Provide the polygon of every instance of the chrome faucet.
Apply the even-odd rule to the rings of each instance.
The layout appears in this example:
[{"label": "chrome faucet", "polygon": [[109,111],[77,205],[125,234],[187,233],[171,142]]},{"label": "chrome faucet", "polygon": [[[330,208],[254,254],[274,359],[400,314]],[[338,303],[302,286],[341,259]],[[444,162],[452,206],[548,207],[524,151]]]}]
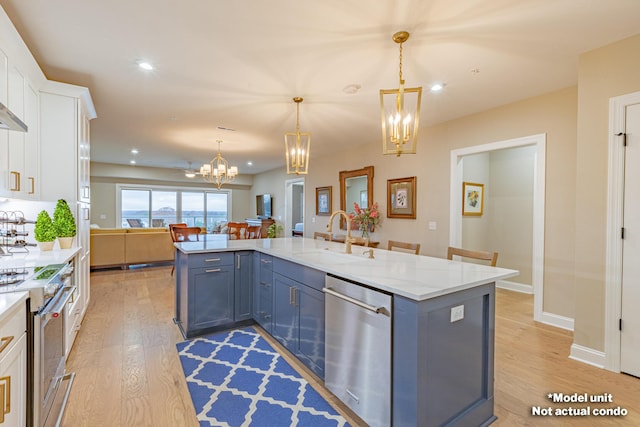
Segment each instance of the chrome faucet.
[{"label": "chrome faucet", "polygon": [[347,254],[352,254],[351,245],[356,240],[351,237],[351,222],[347,213],[343,210],[335,210],[331,215],[328,223],[326,228],[327,232],[332,233],[332,221],[336,215],[340,215],[344,216],[347,226],[347,234],[345,239],[346,249]]}]

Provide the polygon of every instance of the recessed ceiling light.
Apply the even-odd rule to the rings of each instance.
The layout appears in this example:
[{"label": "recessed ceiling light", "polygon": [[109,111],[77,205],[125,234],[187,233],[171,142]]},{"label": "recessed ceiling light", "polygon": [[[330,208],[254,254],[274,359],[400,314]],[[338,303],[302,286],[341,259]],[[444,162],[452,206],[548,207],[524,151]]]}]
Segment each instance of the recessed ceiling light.
[{"label": "recessed ceiling light", "polygon": [[130,160],[130,164],[136,164],[136,161],[134,160]]},{"label": "recessed ceiling light", "polygon": [[253,166],[253,162],[251,161],[247,161],[247,165],[249,166]]},{"label": "recessed ceiling light", "polygon": [[131,148],[131,153],[134,154],[134,155],[139,153],[139,151],[137,149],[133,148],[132,150]]},{"label": "recessed ceiling light", "polygon": [[185,172],[185,177],[190,178],[194,178],[196,175],[197,174],[193,171],[189,171]]},{"label": "recessed ceiling light", "polygon": [[442,90],[445,86],[445,84],[443,83],[435,83],[431,85],[430,90],[432,92],[438,92]]},{"label": "recessed ceiling light", "polygon": [[154,69],[153,65],[148,62],[144,61],[139,61],[138,64],[139,67],[144,70],[149,71],[153,70]]}]

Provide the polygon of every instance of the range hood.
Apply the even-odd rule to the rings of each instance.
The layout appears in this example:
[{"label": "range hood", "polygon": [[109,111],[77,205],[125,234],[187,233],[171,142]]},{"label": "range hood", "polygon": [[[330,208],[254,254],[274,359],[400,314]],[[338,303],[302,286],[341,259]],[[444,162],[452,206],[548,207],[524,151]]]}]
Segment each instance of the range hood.
[{"label": "range hood", "polygon": [[28,128],[26,124],[20,120],[17,116],[8,109],[4,104],[0,103],[0,129],[5,129],[23,132],[27,132]]}]

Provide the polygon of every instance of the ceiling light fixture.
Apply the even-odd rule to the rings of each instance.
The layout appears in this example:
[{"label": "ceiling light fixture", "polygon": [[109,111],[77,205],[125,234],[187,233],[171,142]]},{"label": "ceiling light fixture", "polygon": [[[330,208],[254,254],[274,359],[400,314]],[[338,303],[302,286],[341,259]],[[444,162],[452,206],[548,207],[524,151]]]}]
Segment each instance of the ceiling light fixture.
[{"label": "ceiling light fixture", "polygon": [[140,61],[139,63],[138,61],[138,66],[142,69],[146,71],[150,71],[153,70],[154,67],[149,63],[145,61]]},{"label": "ceiling light fixture", "polygon": [[188,162],[189,166],[189,168],[184,171],[185,173],[185,177],[190,178],[194,178],[196,175],[196,171],[192,169],[192,162]]},{"label": "ceiling light fixture", "polygon": [[210,162],[201,166],[200,173],[207,182],[216,184],[218,191],[222,186],[222,185],[233,181],[238,174],[238,170],[236,166],[229,167],[227,161],[221,156],[220,145],[223,141],[217,139],[218,147],[218,154]]},{"label": "ceiling light fixture", "polygon": [[410,88],[405,88],[402,70],[402,44],[408,40],[410,34],[404,30],[393,34],[393,40],[400,45],[399,50],[399,89],[380,90],[380,95],[383,154],[394,154],[398,157],[402,154],[415,154],[416,150],[419,122],[422,87]]},{"label": "ceiling light fixture", "polygon": [[301,97],[296,97],[292,99],[296,104],[296,128],[295,132],[288,132],[284,134],[285,142],[285,152],[287,167],[287,174],[308,174],[308,169],[309,157],[311,137],[311,133],[307,132],[300,132],[299,119],[299,107],[303,100]]},{"label": "ceiling light fixture", "polygon": [[445,86],[445,84],[443,83],[435,83],[431,85],[430,90],[432,92],[439,92],[443,90]]}]

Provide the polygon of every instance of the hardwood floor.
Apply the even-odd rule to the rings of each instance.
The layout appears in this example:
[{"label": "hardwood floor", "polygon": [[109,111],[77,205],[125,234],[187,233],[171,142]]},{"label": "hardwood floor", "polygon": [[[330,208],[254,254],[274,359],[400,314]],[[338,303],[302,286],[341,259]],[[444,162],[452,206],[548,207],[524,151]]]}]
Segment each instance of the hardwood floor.
[{"label": "hardwood floor", "polygon": [[[198,426],[175,347],[183,339],[173,322],[174,308],[174,284],[170,266],[101,271],[91,274],[91,302],[67,364],[67,370],[75,372],[76,376],[63,422],[64,427],[89,426],[148,426],[161,427]],[[496,305],[495,390],[495,412],[498,418],[494,426],[640,426],[640,379],[599,369],[567,358],[572,339],[571,332],[532,322],[532,296],[499,290]],[[591,403],[591,408],[621,407],[630,411],[626,417],[559,417],[531,416],[532,406],[559,408],[579,407],[579,404],[553,403],[545,397],[552,392],[591,394],[612,393],[613,403]],[[353,425],[358,425],[358,420],[329,394],[321,391]],[[302,369],[302,373],[314,387],[321,387],[319,382],[308,370]],[[289,355],[284,354],[291,364],[296,363]]]}]

